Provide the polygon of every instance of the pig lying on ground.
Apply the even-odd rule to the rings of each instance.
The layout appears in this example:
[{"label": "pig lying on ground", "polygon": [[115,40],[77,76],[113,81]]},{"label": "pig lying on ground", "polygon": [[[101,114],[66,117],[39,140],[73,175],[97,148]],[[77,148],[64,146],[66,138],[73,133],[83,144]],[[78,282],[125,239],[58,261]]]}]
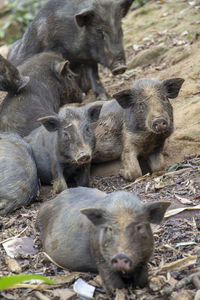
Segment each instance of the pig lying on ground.
[{"label": "pig lying on ground", "polygon": [[38,176],[40,179],[42,184],[50,184],[53,180],[53,192],[58,193],[67,188],[67,183],[71,186],[88,186],[89,182],[90,163],[92,158],[92,152],[95,146],[95,137],[92,129],[91,128],[91,123],[97,121],[102,105],[93,103],[82,107],[64,106],[57,115],[46,116],[38,120],[44,125],[34,130],[29,136],[25,138],[32,148],[38,171]]},{"label": "pig lying on ground", "polygon": [[11,46],[8,57],[16,66],[37,53],[45,51],[52,51],[60,53],[72,63],[72,67],[76,69],[76,71],[84,65],[87,76],[91,86],[96,96],[101,98],[106,98],[105,91],[100,81],[98,73],[98,63],[108,67],[114,75],[121,74],[126,70],[125,61],[125,55],[123,45],[123,34],[121,24],[122,17],[125,17],[131,5],[134,0],[121,0],[117,1],[111,0],[77,0],[73,1],[69,0],[50,0],[44,6],[38,14],[21,39],[16,42]]},{"label": "pig lying on ground", "polygon": [[30,204],[34,200],[37,195],[38,190],[37,175],[37,171],[30,146],[19,136],[15,134],[11,133],[0,133],[0,216],[4,216],[10,213],[16,209],[22,206]]},{"label": "pig lying on ground", "polygon": [[161,81],[153,79],[141,79],[137,80],[131,89],[124,90],[113,95],[116,100],[105,102],[102,108],[99,120],[95,130],[96,141],[96,145],[93,157],[93,162],[102,162],[117,159],[121,156],[122,166],[121,175],[128,180],[134,180],[138,177],[142,176],[142,172],[140,162],[146,161],[151,172],[162,170],[164,161],[162,151],[166,138],[169,137],[173,130],[173,110],[168,98],[172,99],[177,97],[184,80],[180,78],[173,78],[167,80]]},{"label": "pig lying on ground", "polygon": [[159,224],[162,220],[165,212],[170,203],[166,202],[142,203],[137,196],[129,192],[121,191],[111,193],[107,195],[103,192],[96,189],[79,187],[71,189],[65,190],[54,199],[45,203],[40,210],[37,219],[37,226],[40,230],[43,244],[45,252],[58,264],[63,267],[74,271],[89,272],[99,272],[106,292],[110,294],[117,288],[123,288],[129,285],[144,287],[147,283],[148,279],[147,268],[147,263],[152,254],[154,243],[150,223]]},{"label": "pig lying on ground", "polygon": [[66,103],[73,102],[81,102],[82,97],[82,93],[76,82],[73,74],[69,67],[69,62],[64,60],[60,55],[45,52],[32,57],[17,68],[5,59],[0,58],[0,68],[3,72],[0,77],[0,89],[8,92],[0,107],[0,130],[16,132],[22,136],[28,135],[32,130],[40,126],[40,122],[36,122],[38,118],[58,111],[60,106]]}]

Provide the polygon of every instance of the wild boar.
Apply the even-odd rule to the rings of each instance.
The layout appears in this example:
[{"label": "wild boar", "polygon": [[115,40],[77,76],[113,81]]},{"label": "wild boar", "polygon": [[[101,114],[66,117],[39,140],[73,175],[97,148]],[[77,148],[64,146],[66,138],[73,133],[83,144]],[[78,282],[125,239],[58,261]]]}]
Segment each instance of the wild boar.
[{"label": "wild boar", "polygon": [[116,288],[123,288],[129,285],[143,287],[147,284],[148,280],[147,268],[147,264],[152,254],[154,246],[153,235],[151,230],[150,223],[159,224],[162,220],[165,212],[170,203],[164,202],[142,203],[137,196],[129,192],[123,191],[119,191],[107,194],[96,189],[80,187],[66,190],[61,193],[55,198],[45,203],[40,210],[37,219],[37,226],[41,233],[41,238],[45,252],[59,265],[65,268],[73,271],[90,272],[99,272],[102,279],[105,290],[109,294],[113,293]]},{"label": "wild boar", "polygon": [[123,44],[123,35],[121,23],[122,18],[125,17],[130,7],[134,0],[121,0],[117,1],[111,0],[77,0],[73,1],[69,0],[50,0],[43,7],[30,25],[21,39],[14,43],[9,52],[8,57],[15,65],[19,65],[25,60],[37,53],[50,50],[61,54],[72,63],[72,68],[76,69],[83,65],[85,66],[86,73],[91,86],[96,96],[106,100],[106,94],[98,74],[98,64],[108,67],[114,75],[121,74],[126,70],[125,59],[125,54]]},{"label": "wild boar", "polygon": [[30,77],[22,76],[16,67],[12,65],[9,61],[2,56],[0,54],[0,90],[3,91],[9,91],[9,92],[14,94],[18,92],[28,83]]},{"label": "wild boar", "polygon": [[43,117],[38,120],[44,125],[36,129],[27,137],[25,139],[31,146],[38,170],[38,176],[40,179],[42,184],[49,184],[53,181],[53,193],[55,194],[60,192],[67,188],[67,185],[72,186],[88,186],[89,182],[90,163],[92,158],[92,152],[95,146],[95,138],[94,133],[91,127],[91,122],[97,122],[101,108],[101,104],[95,103],[80,107],[67,106],[61,107],[59,114]]},{"label": "wild boar", "polygon": [[0,130],[16,132],[23,137],[29,134],[34,129],[40,126],[40,123],[36,121],[40,117],[58,112],[60,106],[66,103],[73,102],[81,102],[82,98],[82,92],[77,84],[73,73],[69,67],[69,62],[64,60],[61,56],[57,54],[44,52],[33,56],[17,68],[5,59],[0,61],[0,69],[5,71],[0,77],[0,89],[8,92],[0,107]]},{"label": "wild boar", "polygon": [[131,89],[123,90],[113,95],[116,100],[109,101],[105,102],[102,108],[99,120],[95,130],[96,141],[96,145],[93,156],[93,162],[100,162],[118,159],[121,155],[122,168],[120,173],[126,180],[134,180],[138,177],[142,176],[141,164],[145,165],[152,173],[163,169],[164,160],[162,151],[166,138],[170,136],[173,131],[173,109],[169,99],[173,99],[177,97],[184,80],[181,78],[172,78],[163,81],[152,79],[140,79],[136,81]]},{"label": "wild boar", "polygon": [[9,133],[0,133],[0,216],[4,216],[12,212],[19,207],[27,205],[34,201],[37,195],[38,190],[38,186],[37,171],[35,163],[30,146],[19,136],[17,134]]}]

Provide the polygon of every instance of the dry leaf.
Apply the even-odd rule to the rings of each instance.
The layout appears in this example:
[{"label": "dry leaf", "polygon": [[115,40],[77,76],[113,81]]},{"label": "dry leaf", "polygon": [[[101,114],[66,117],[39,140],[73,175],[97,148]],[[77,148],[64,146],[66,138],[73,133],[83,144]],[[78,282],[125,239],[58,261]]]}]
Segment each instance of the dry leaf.
[{"label": "dry leaf", "polygon": [[73,290],[69,289],[56,289],[50,292],[53,294],[53,297],[59,297],[60,300],[71,300],[76,299],[76,294]]},{"label": "dry leaf", "polygon": [[181,259],[171,263],[168,263],[164,265],[161,267],[155,268],[150,271],[150,273],[154,274],[154,275],[159,273],[171,271],[181,271],[192,265],[194,265],[197,261],[197,256],[188,256],[188,257]]},{"label": "dry leaf", "polygon": [[155,276],[157,277],[152,277],[149,282],[149,286],[151,289],[151,290],[155,292],[161,290],[162,288],[166,283],[166,278],[163,276]]},{"label": "dry leaf", "polygon": [[175,194],[175,197],[179,200],[181,200],[179,201],[183,204],[192,204],[192,201],[183,197],[179,196],[180,195]]},{"label": "dry leaf", "polygon": [[38,251],[38,250],[34,248],[34,242],[32,238],[27,237],[24,237],[20,238],[11,238],[13,239],[3,243],[3,246],[8,256],[15,258],[22,255],[33,255],[37,253]]},{"label": "dry leaf", "polygon": [[164,217],[166,218],[180,213],[183,211],[188,210],[198,210],[200,209],[200,205],[195,206],[187,207],[186,207],[174,209],[172,210],[170,210],[166,212]]},{"label": "dry leaf", "polygon": [[122,289],[116,289],[116,295],[115,300],[126,300],[126,295],[125,292],[127,292]]}]

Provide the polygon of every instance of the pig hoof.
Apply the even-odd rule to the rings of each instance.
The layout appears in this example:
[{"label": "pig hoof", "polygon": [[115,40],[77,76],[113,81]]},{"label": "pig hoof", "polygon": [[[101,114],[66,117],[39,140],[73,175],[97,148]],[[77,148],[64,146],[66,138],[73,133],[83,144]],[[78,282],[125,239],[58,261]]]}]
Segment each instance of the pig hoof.
[{"label": "pig hoof", "polygon": [[55,195],[60,193],[66,189],[68,188],[66,183],[62,181],[58,180],[55,180],[53,183],[53,188],[52,195],[55,196]]},{"label": "pig hoof", "polygon": [[137,178],[142,176],[142,173],[138,172],[134,172],[129,170],[121,169],[119,173],[123,178],[129,181],[133,181]]}]

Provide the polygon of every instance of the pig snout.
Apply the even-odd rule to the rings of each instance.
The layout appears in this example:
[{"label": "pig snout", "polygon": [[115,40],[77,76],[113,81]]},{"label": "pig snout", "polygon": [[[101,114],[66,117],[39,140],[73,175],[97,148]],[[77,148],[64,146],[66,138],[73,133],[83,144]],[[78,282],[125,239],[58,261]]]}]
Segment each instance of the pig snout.
[{"label": "pig snout", "polygon": [[112,69],[112,73],[114,76],[117,75],[121,74],[125,72],[127,68],[125,64],[119,64]]},{"label": "pig snout", "polygon": [[89,155],[89,154],[85,152],[81,152],[81,154],[80,152],[76,160],[79,165],[85,164],[90,162],[91,160],[91,155]]},{"label": "pig snout", "polygon": [[158,133],[159,133],[167,131],[169,126],[168,121],[164,118],[156,118],[152,123],[153,130]]},{"label": "pig snout", "polygon": [[112,266],[115,271],[129,272],[130,271],[132,266],[132,261],[125,255],[126,254],[120,253],[116,255],[111,259]]}]

